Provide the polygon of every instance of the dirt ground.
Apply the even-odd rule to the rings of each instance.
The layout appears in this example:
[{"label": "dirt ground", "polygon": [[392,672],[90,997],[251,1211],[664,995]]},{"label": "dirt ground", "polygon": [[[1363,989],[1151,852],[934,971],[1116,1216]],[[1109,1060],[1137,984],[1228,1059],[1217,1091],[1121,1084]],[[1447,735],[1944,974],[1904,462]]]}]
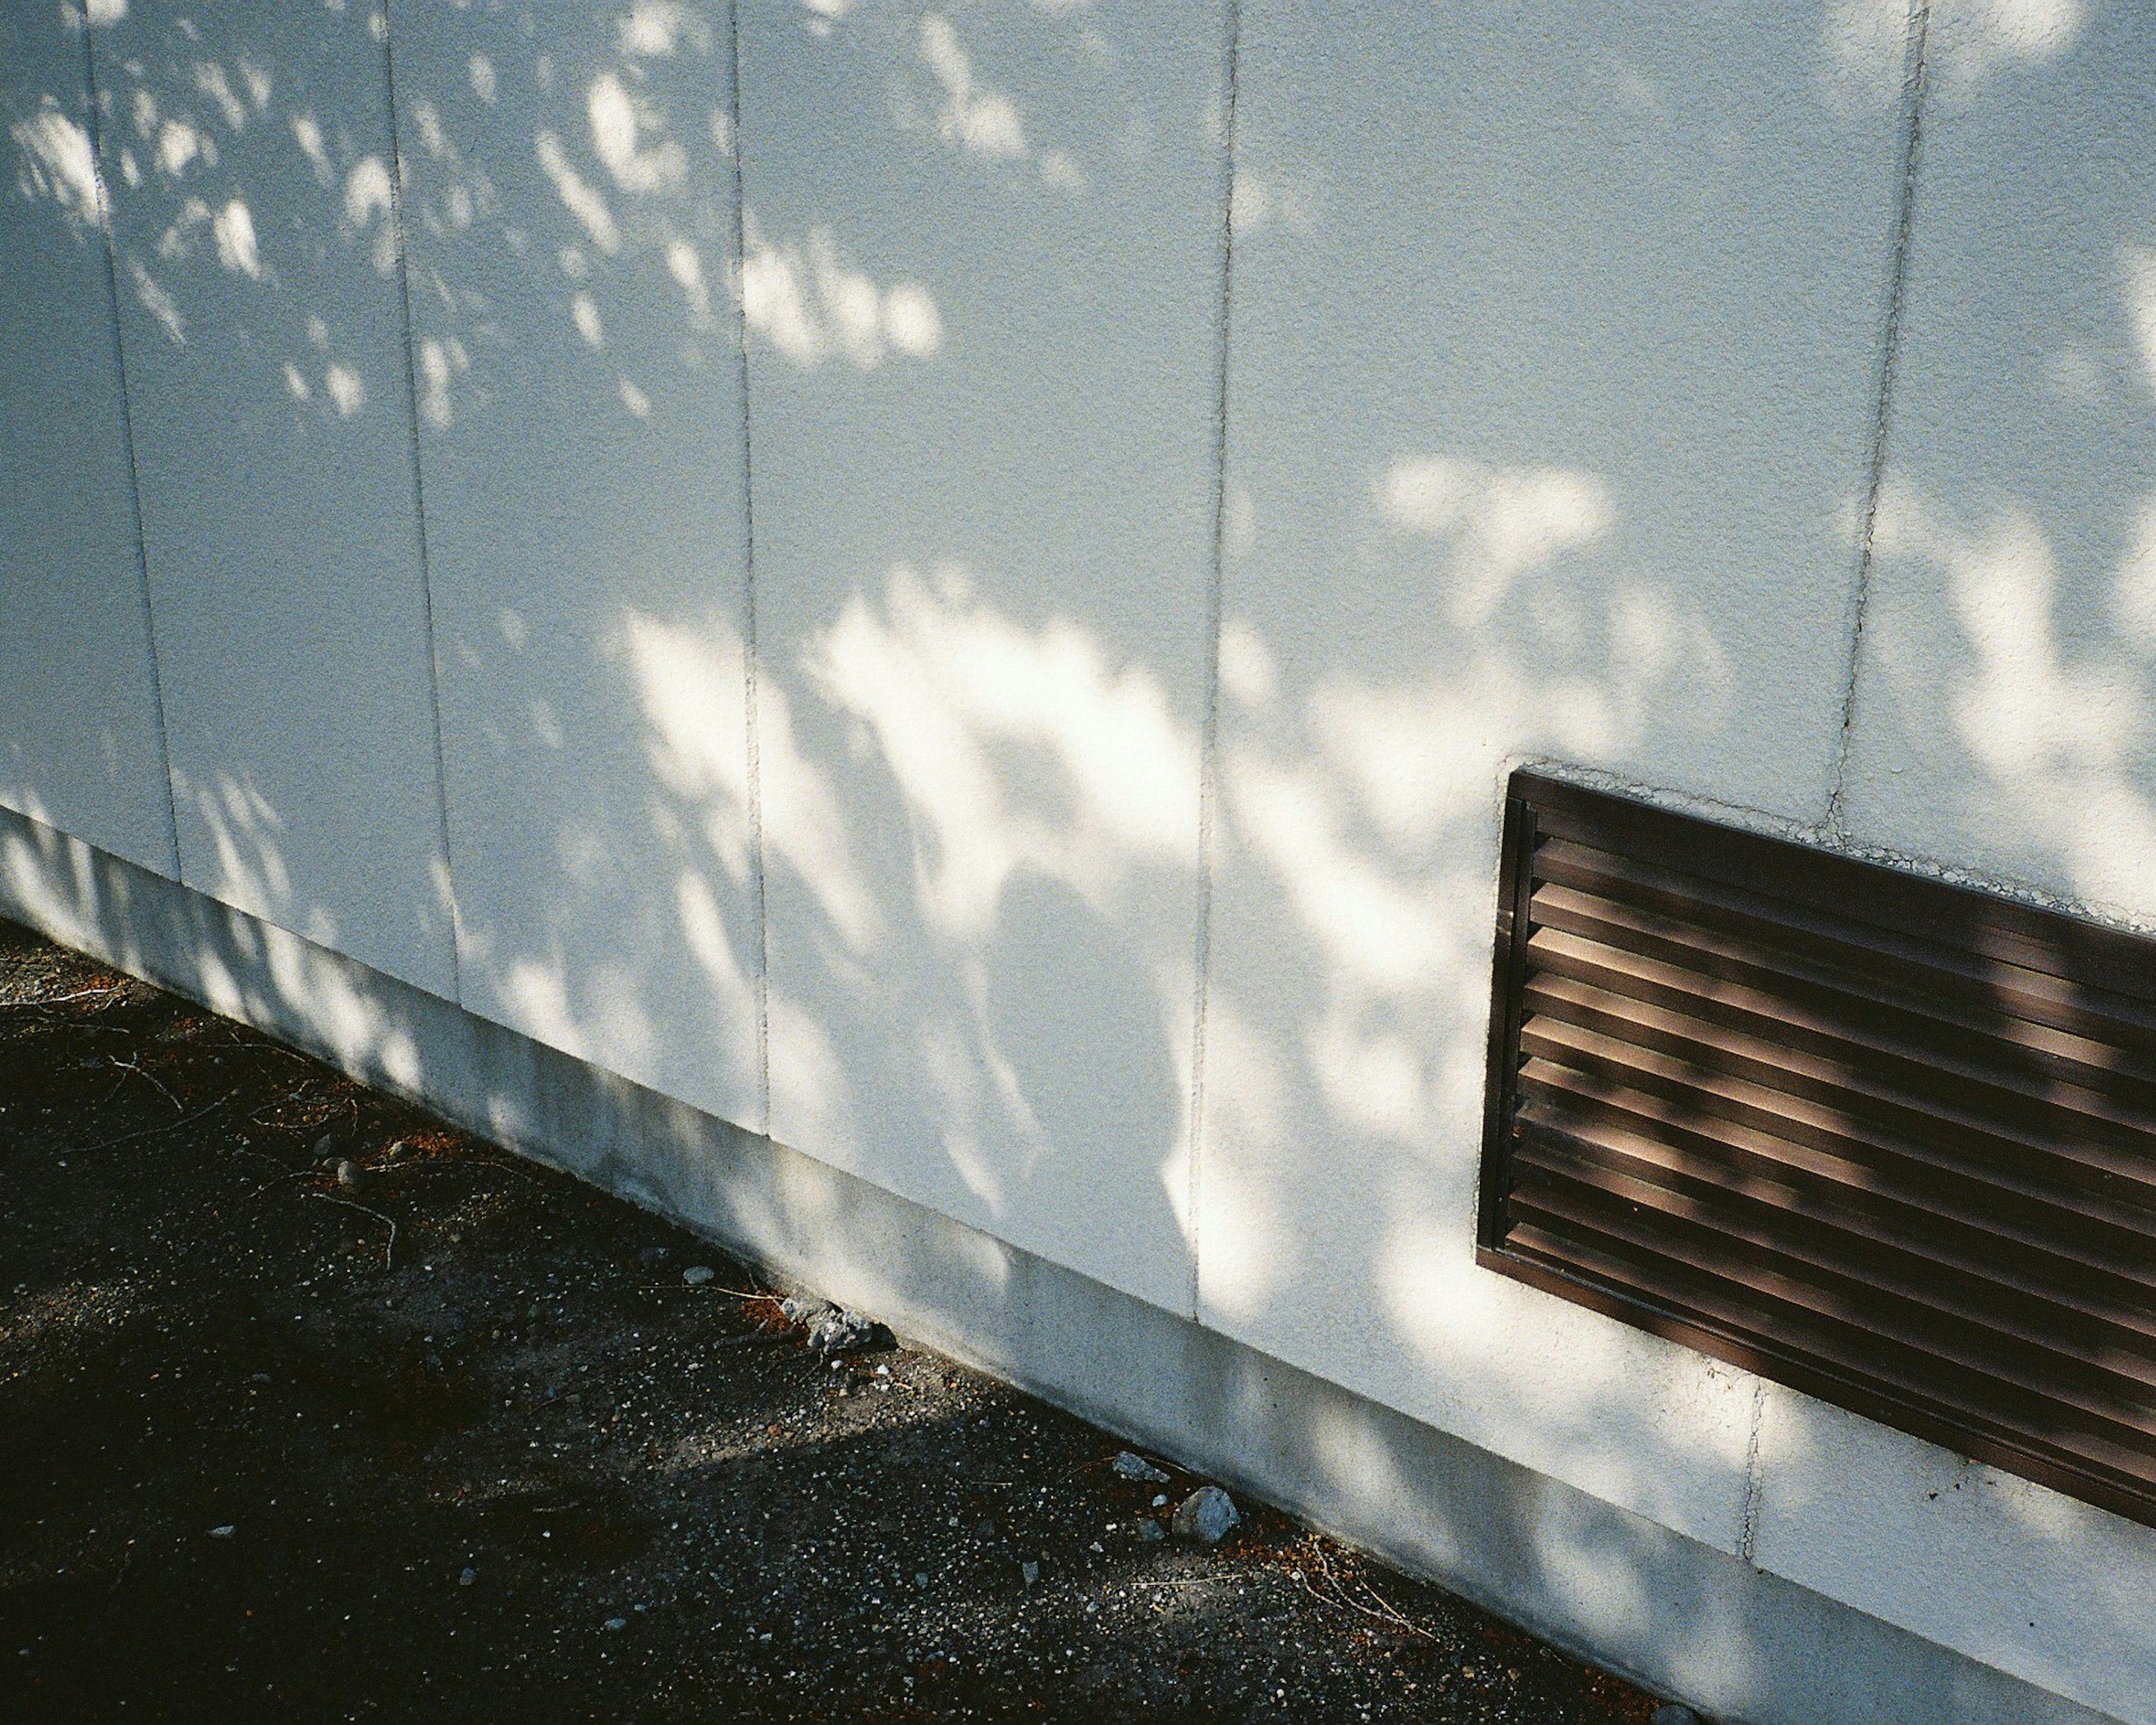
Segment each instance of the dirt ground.
[{"label": "dirt ground", "polygon": [[1177,1469],[1165,1485],[1118,1478],[1113,1438],[927,1352],[893,1344],[827,1363],[747,1271],[644,1213],[454,1132],[238,1026],[0,922],[0,1719],[1514,1721],[1644,1722],[1652,1700],[1246,1501],[1242,1525],[1213,1550],[1152,1536],[1198,1481]]}]

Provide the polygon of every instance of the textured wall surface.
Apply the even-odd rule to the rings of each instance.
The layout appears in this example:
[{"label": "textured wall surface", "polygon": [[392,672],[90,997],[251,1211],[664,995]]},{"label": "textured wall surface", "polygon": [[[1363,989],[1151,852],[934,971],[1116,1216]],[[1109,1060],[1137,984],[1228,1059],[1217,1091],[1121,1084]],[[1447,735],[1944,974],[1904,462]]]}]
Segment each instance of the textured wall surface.
[{"label": "textured wall surface", "polygon": [[93,37],[119,277],[119,299],[147,567],[167,720],[183,880],[214,896],[439,993],[455,988],[417,511],[383,28],[377,9],[137,2]]},{"label": "textured wall surface", "polygon": [[1188,1309],[1188,1057],[1197,936],[1199,741],[1206,701],[1223,205],[1219,123],[1225,57],[1220,8],[1171,0],[1109,8],[805,8],[790,0],[751,0],[742,7],[745,274],[759,660],[758,735],[767,874],[773,1134],[1145,1298]]},{"label": "textured wall surface", "polygon": [[2148,701],[2156,683],[2156,38],[2134,8],[2062,9],[2049,30],[1994,40],[1967,17],[1943,18],[1923,136],[1887,475],[1880,501],[1844,814],[1853,837],[1936,860],[1986,870],[2156,922],[2156,742]]},{"label": "textured wall surface", "polygon": [[137,863],[171,875],[177,871],[141,574],[96,166],[89,116],[83,36],[56,8],[23,7],[0,11],[0,136],[9,156],[0,178],[0,803],[37,816]]},{"label": "textured wall surface", "polygon": [[1760,1491],[1752,1559],[1758,1566],[2127,1721],[2156,1719],[2156,1586],[2150,1530],[1778,1385],[1767,1389],[1759,1438]]},{"label": "textured wall surface", "polygon": [[747,739],[747,557],[740,353],[728,285],[733,272],[732,46],[724,5],[657,8],[639,28],[580,3],[470,14],[422,0],[393,17],[429,568],[440,662],[443,742],[465,1003],[526,1034],[741,1122],[762,1125],[755,978],[759,968]]},{"label": "textured wall surface", "polygon": [[[2148,925],[2156,916],[2156,39],[2134,8],[2055,5],[2016,19],[1988,8],[1935,8],[1884,482],[1878,501],[1841,820],[1856,842],[2046,891]],[[1761,1432],[1758,1562],[2129,1718],[2156,1710],[2156,1534],[1778,1388]]]},{"label": "textured wall surface", "polygon": [[[1594,773],[1743,820],[2156,923],[2156,50],[2128,8],[2089,0],[1829,0],[1799,8],[1468,7],[711,0],[259,7],[107,0],[1,19],[0,802],[342,954],[1795,1583],[2123,1719],[2156,1720],[2156,1535],[1475,1269],[1471,1241],[1502,786],[1523,760]],[[361,990],[272,942],[272,984],[362,1040],[383,1034]],[[1651,1609],[1618,1555],[1578,1553],[1574,1583],[1620,1611]],[[398,1045],[384,1070],[424,1090],[418,1051]]]},{"label": "textured wall surface", "polygon": [[1228,428],[1228,521],[1200,1229],[1204,1316],[1235,1334],[1732,1550],[1741,1539],[1753,1388],[1700,1356],[1476,1270],[1472,1260],[1500,784],[1508,762],[1548,756],[1801,819],[1824,808],[1845,685],[1855,556],[1842,521],[1865,487],[1899,164],[1897,60],[1856,75],[1811,21],[1607,5],[1553,36],[1496,9],[1381,8],[1346,31],[1316,12],[1258,0],[1243,8]]}]

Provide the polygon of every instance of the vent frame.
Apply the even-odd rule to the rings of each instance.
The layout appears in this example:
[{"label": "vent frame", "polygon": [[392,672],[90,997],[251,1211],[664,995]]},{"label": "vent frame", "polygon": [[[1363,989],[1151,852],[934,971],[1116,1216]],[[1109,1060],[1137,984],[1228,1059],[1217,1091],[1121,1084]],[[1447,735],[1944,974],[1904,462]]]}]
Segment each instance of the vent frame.
[{"label": "vent frame", "polygon": [[[2156,1527],[2156,940],[2000,896],[1520,769],[1507,786],[1497,898],[1476,1256],[1484,1267],[2136,1521]],[[1694,886],[1708,910],[1690,928],[1745,973],[1747,1029],[1716,1023],[1717,996],[1742,990],[1702,969],[1697,1018],[1585,983],[1534,993],[1552,943],[1536,897],[1553,885],[1538,868],[1550,843],[1630,865],[1642,896]],[[1812,1021],[1791,1033],[1791,1092],[1762,1071],[1760,973],[1779,962]],[[1565,1024],[1563,1001],[1602,992],[1681,1051],[1673,1055]],[[1957,1075],[1920,1066],[1926,1041],[1950,1051],[1999,1046],[1998,1081],[1958,1097]],[[1626,1078],[1653,1068],[1661,1111],[1628,1112]],[[1739,1119],[1742,1104],[1789,1112],[1794,1139]],[[1593,1063],[1599,1034],[1620,1076],[1586,1081],[1564,1060]],[[1567,1132],[1576,1111],[1622,1124],[1588,1140]],[[1849,1080],[1834,1106],[1805,1096],[1839,1070]],[[1883,966],[1868,982],[1847,968],[1866,952]],[[1630,1141],[1668,1156],[1634,1163]],[[1635,977],[1652,968],[1613,944]],[[2063,1120],[2088,1136],[2034,1129]],[[1805,1049],[1840,1047],[1840,1065]]]}]

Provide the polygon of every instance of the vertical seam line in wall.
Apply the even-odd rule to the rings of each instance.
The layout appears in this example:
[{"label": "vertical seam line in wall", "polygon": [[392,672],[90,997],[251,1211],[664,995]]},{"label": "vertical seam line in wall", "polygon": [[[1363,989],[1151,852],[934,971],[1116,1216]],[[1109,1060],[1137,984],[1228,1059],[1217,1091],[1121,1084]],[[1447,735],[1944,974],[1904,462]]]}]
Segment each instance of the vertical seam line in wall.
[{"label": "vertical seam line in wall", "polygon": [[390,215],[394,237],[406,372],[408,438],[427,660],[427,685],[437,791],[437,805],[450,937],[452,998],[462,1004],[461,932],[446,790],[446,774],[439,690],[440,663],[431,588],[431,557],[424,503],[408,254],[403,212],[403,172],[394,78],[393,31],[389,5],[381,5],[385,110],[392,164]]},{"label": "vertical seam line in wall", "polygon": [[1205,622],[1205,678],[1200,743],[1197,849],[1197,893],[1186,1213],[1190,1262],[1189,1298],[1193,1320],[1201,1322],[1202,1181],[1213,879],[1213,833],[1215,818],[1220,654],[1224,608],[1226,511],[1229,366],[1233,256],[1233,198],[1235,168],[1240,41],[1240,0],[1226,0],[1220,183],[1219,291],[1217,312],[1218,369],[1214,406],[1214,465],[1211,540]]},{"label": "vertical seam line in wall", "polygon": [[134,521],[139,594],[146,634],[154,715],[167,794],[167,835],[174,880],[185,878],[177,818],[177,792],[174,776],[155,618],[147,572],[146,537],[118,298],[114,204],[104,173],[102,128],[94,43],[95,26],[85,12],[82,16],[84,80],[94,175],[99,202],[100,226],[111,317],[113,359],[119,389],[122,436]]},{"label": "vertical seam line in wall", "polygon": [[745,296],[744,127],[742,119],[742,45],[737,0],[728,0],[727,16],[732,65],[732,196],[735,327],[739,383],[741,478],[743,508],[744,679],[746,775],[751,831],[750,868],[757,948],[754,985],[761,1129],[767,1138],[772,1130],[769,1015],[767,908],[758,716],[758,643],[750,413],[750,369],[747,349]]},{"label": "vertical seam line in wall", "polygon": [[1904,306],[1928,72],[1929,0],[1912,0],[1906,44],[1902,103],[1902,152],[1887,299],[1871,422],[1866,494],[1858,550],[1845,687],[1830,792],[1822,825],[1828,839],[1845,840],[1842,808],[1854,723],[1861,649],[1873,562],[1876,520],[1885,476],[1892,404]]},{"label": "vertical seam line in wall", "polygon": [[1753,1563],[1763,1488],[1761,1449],[1764,1414],[1769,1389],[1767,1380],[1755,1378],[1745,1461],[1745,1482],[1739,1533],[1739,1556],[1748,1563]]}]

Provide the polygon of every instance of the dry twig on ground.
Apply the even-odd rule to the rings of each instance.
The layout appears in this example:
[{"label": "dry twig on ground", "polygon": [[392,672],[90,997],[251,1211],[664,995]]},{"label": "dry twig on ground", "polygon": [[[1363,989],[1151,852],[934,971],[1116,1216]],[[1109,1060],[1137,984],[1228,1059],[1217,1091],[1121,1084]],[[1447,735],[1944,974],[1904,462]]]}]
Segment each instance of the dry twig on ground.
[{"label": "dry twig on ground", "polygon": [[311,1194],[324,1200],[360,1213],[383,1223],[389,1230],[385,1249],[384,1270],[393,1268],[393,1251],[398,1235],[398,1225],[394,1219],[377,1210],[318,1190]]},{"label": "dry twig on ground", "polygon": [[1322,1592],[1312,1586],[1303,1570],[1292,1571],[1294,1578],[1312,1597],[1326,1604],[1353,1612],[1400,1631],[1435,1641],[1437,1637],[1393,1606],[1365,1579],[1355,1577],[1355,1584],[1372,1603],[1363,1604],[1349,1594],[1346,1582],[1334,1571],[1321,1542],[1314,1538],[1308,1542],[1310,1561],[1322,1577],[1329,1591]]},{"label": "dry twig on ground", "polygon": [[158,1125],[118,1135],[98,1143],[71,1147],[67,1153],[71,1155],[85,1154],[113,1147],[123,1143],[167,1132],[204,1117],[232,1100],[239,1093],[236,1089],[194,1112]]}]

